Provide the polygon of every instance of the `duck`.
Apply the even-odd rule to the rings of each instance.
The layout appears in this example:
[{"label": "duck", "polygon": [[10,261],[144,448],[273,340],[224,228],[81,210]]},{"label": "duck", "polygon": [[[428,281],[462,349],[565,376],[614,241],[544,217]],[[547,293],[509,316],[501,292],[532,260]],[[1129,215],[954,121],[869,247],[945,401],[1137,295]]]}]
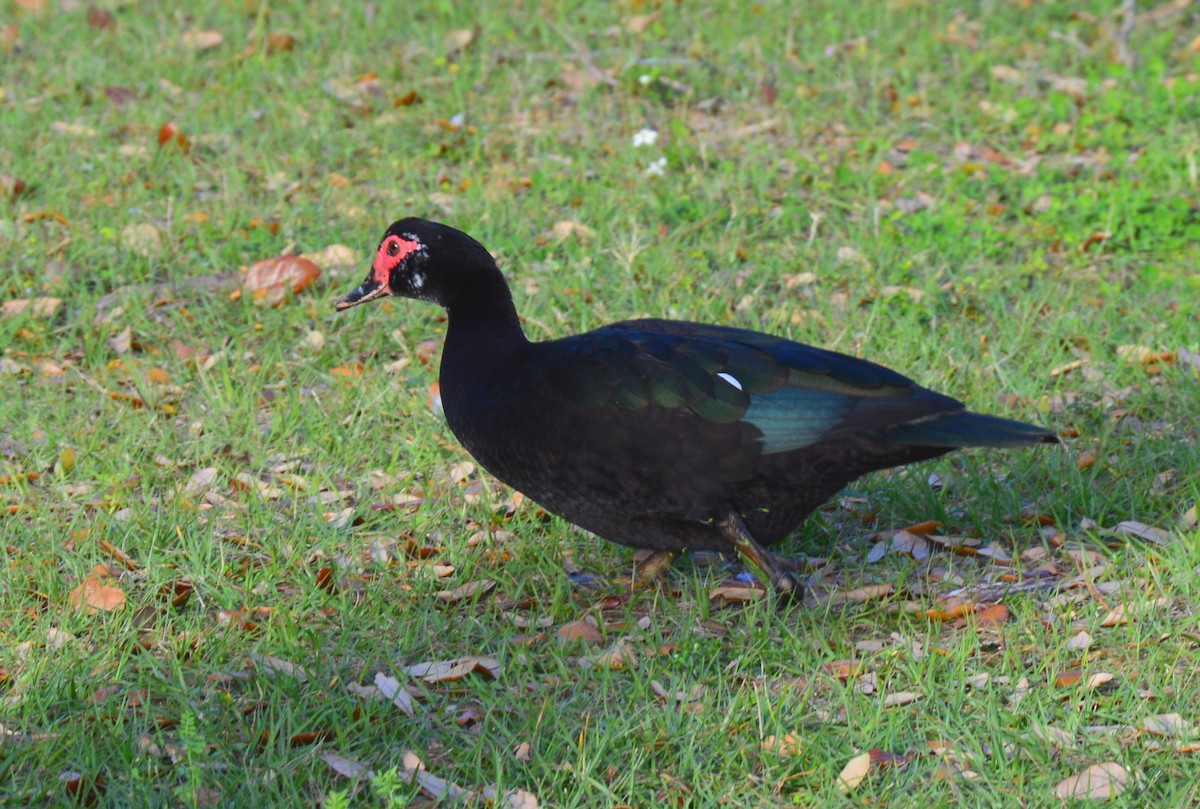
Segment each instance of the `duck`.
[{"label": "duck", "polygon": [[727,326],[665,319],[631,319],[555,340],[530,341],[524,332],[508,285],[491,252],[458,228],[420,218],[403,218],[390,225],[381,238],[365,280],[334,304],[338,311],[392,296],[431,302],[445,309],[447,324],[439,372],[442,407],[450,430],[470,455],[494,477],[570,523],[612,542],[649,552],[634,571],[635,585],[658,581],[684,551],[734,552],[765,577],[776,594],[791,599],[804,593],[800,565],[769,550],[795,532],[807,517],[851,481],[871,472],[935,458],[963,447],[1014,448],[1060,442],[1054,432],[1032,424],[969,411],[961,401],[921,386],[897,372],[870,361],[761,332]]}]

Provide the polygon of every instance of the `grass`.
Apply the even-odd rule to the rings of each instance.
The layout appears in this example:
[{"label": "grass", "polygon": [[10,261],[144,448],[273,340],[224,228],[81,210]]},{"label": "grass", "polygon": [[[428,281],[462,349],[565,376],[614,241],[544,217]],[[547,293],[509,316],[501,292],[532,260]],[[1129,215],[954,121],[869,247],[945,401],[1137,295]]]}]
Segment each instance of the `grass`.
[{"label": "grass", "polygon": [[[1128,39],[1133,65],[1117,59],[1119,19],[1108,5],[883,3],[562,3],[465,11],[459,5],[105,4],[110,16],[48,1],[3,6],[0,172],[28,184],[23,194],[0,193],[0,298],[60,297],[54,316],[1,316],[0,472],[6,575],[0,582],[0,795],[14,803],[176,806],[435,803],[403,772],[404,750],[462,788],[526,789],[544,806],[1058,805],[1053,785],[1093,764],[1116,761],[1130,773],[1118,805],[1189,805],[1200,773],[1195,753],[1153,749],[1192,741],[1137,732],[1152,714],[1197,715],[1195,584],[1200,536],[1185,514],[1196,502],[1200,261],[1197,11],[1165,5],[1143,9]],[[709,596],[727,569],[680,563],[668,589],[622,600],[572,585],[562,556],[596,577],[628,575],[631,553],[539,515],[476,470],[460,481],[450,467],[468,460],[427,402],[444,322],[434,308],[400,300],[334,316],[331,302],[361,280],[381,229],[400,215],[429,215],[465,229],[498,254],[532,337],[555,337],[641,314],[755,327],[881,361],[982,410],[1043,422],[1071,437],[1064,451],[973,453],[856,482],[848,500],[815,516],[786,551],[830,556],[810,603],[780,610],[769,600],[731,606]],[[999,546],[1075,588],[1006,596],[1006,621],[937,617],[957,579],[971,585],[996,573],[980,559],[935,549],[928,563],[894,554],[869,562],[872,532],[928,521]],[[150,286],[224,274],[285,251],[317,252],[335,243],[357,252],[279,309],[217,291]],[[404,667],[473,654],[497,659],[499,675],[422,685]],[[418,690],[416,716],[346,689],[384,673]],[[124,606],[91,614],[70,598],[97,566]],[[836,777],[850,759],[872,747],[894,755],[845,794]],[[604,633],[594,648],[557,642],[558,628],[590,617]],[[1104,533],[1128,519],[1169,531],[1161,545]],[[448,606],[437,593],[486,578],[497,583],[489,594]],[[636,667],[581,666],[611,648],[632,649]],[[842,603],[827,596],[888,584],[891,595]],[[374,773],[347,779],[325,760],[335,753]],[[185,485],[199,469],[216,468],[214,495]],[[405,492],[425,498],[417,509],[372,510]],[[265,655],[304,665],[308,679],[273,671]],[[216,30],[224,39],[207,51],[181,37]],[[1128,624],[1100,625],[1119,603],[1131,605]],[[887,708],[883,697],[907,690],[923,698]],[[589,229],[557,239],[554,225],[569,220]],[[188,142],[158,144],[168,121]],[[653,145],[630,145],[640,129],[659,133]],[[1163,355],[1143,363],[1129,345]]]}]

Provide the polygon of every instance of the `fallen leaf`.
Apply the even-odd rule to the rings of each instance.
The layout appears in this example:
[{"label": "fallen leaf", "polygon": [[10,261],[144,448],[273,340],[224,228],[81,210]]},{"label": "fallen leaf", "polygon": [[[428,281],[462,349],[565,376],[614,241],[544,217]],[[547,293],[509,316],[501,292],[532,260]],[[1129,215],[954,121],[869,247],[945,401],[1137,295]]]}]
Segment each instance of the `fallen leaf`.
[{"label": "fallen leaf", "polygon": [[401,779],[406,782],[415,782],[423,793],[428,797],[436,801],[444,797],[450,802],[461,803],[466,803],[471,795],[467,790],[441,778],[434,776],[426,770],[425,765],[416,754],[411,751],[406,751],[402,757],[402,769],[399,774]]},{"label": "fallen leaf", "polygon": [[970,675],[962,682],[964,686],[974,689],[984,688],[990,680],[990,675],[986,672],[981,672],[976,674]]},{"label": "fallen leaf", "polygon": [[51,131],[55,134],[63,137],[82,138],[95,138],[98,132],[93,128],[83,124],[60,121],[53,121],[50,126]]},{"label": "fallen leaf", "polygon": [[217,48],[223,43],[224,37],[219,31],[214,30],[186,31],[181,37],[181,42],[184,46],[199,52],[204,52]]},{"label": "fallen leaf", "polygon": [[27,190],[27,184],[21,179],[4,173],[0,173],[0,197],[6,197],[10,199],[15,199]]},{"label": "fallen leaf", "polygon": [[576,237],[581,241],[590,239],[596,235],[594,230],[576,221],[570,220],[562,220],[555,223],[549,232],[545,235],[547,239],[555,241],[562,241],[572,236]]},{"label": "fallen leaf", "polygon": [[1168,531],[1136,521],[1124,521],[1119,523],[1111,530],[1111,534],[1132,536],[1159,545],[1165,545],[1171,536]]},{"label": "fallen leaf", "polygon": [[1081,630],[1066,641],[1065,645],[1068,650],[1075,651],[1083,651],[1091,647],[1094,641],[1091,635],[1085,630]]},{"label": "fallen leaf", "polygon": [[929,543],[921,537],[906,530],[899,530],[892,539],[892,548],[901,553],[911,556],[914,560],[921,561],[929,558],[930,552]]},{"label": "fallen leaf", "polygon": [[822,665],[822,670],[843,681],[859,675],[864,669],[862,661],[854,659],[833,660]]},{"label": "fallen leaf", "polygon": [[455,604],[468,599],[488,593],[496,586],[496,582],[489,579],[482,579],[466,583],[452,590],[443,590],[436,593],[437,598],[448,604]]},{"label": "fallen leaf", "polygon": [[146,258],[153,258],[162,252],[162,235],[158,227],[150,223],[137,223],[125,227],[121,232],[120,241],[125,248]]},{"label": "fallen leaf", "polygon": [[272,32],[267,39],[267,51],[268,55],[283,52],[290,52],[294,50],[296,43],[295,38],[290,34],[279,32]]},{"label": "fallen leaf", "polygon": [[522,789],[511,789],[504,793],[498,800],[490,795],[496,791],[494,787],[488,787],[482,790],[483,796],[500,809],[539,809],[540,805],[536,796]]},{"label": "fallen leaf", "polygon": [[1154,734],[1175,737],[1186,735],[1189,731],[1188,724],[1179,713],[1175,713],[1150,716],[1145,718],[1142,723],[1142,729]]},{"label": "fallen leaf", "polygon": [[1023,73],[1018,69],[1007,65],[1000,64],[991,66],[990,70],[992,77],[998,81],[1008,83],[1020,83],[1023,79]]},{"label": "fallen leaf", "polygon": [[168,121],[159,128],[157,135],[157,141],[160,148],[172,146],[185,153],[190,152],[190,141],[179,129],[177,125],[172,121]]},{"label": "fallen leaf", "polygon": [[1062,687],[1067,687],[1075,685],[1082,677],[1082,670],[1075,668],[1063,671],[1056,675],[1055,680],[1056,685]]},{"label": "fallen leaf", "polygon": [[99,611],[112,612],[121,608],[125,603],[126,597],[123,591],[105,582],[93,574],[89,574],[69,595],[69,602],[76,607],[86,607],[89,614],[94,614]]},{"label": "fallen leaf", "polygon": [[886,584],[869,585],[845,591],[834,593],[830,600],[834,603],[858,603],[885,598],[893,593],[894,589],[892,585]]},{"label": "fallen leaf", "polygon": [[112,13],[93,5],[89,5],[87,12],[87,22],[91,27],[102,30],[111,27],[114,19]]},{"label": "fallen leaf", "polygon": [[307,683],[311,678],[308,672],[302,665],[291,662],[278,657],[251,652],[247,656],[253,664],[265,673],[272,676],[282,674],[293,678],[302,683]]},{"label": "fallen leaf", "polygon": [[844,793],[848,793],[857,787],[865,779],[871,768],[871,755],[868,751],[851,759],[844,767],[837,777],[837,788]]},{"label": "fallen leaf", "polygon": [[4,302],[0,310],[4,316],[14,316],[26,312],[36,317],[43,318],[52,317],[62,303],[62,299],[51,297],[40,297],[31,299],[17,299]]},{"label": "fallen leaf", "polygon": [[407,667],[405,673],[431,684],[457,680],[474,673],[478,673],[489,679],[495,679],[500,671],[500,664],[493,657],[469,656],[450,660],[426,662]]},{"label": "fallen leaf", "polygon": [[916,758],[916,753],[911,753],[899,754],[878,748],[871,748],[868,752],[871,758],[872,767],[883,769],[904,767]]},{"label": "fallen leaf", "polygon": [[194,496],[202,494],[206,492],[211,488],[217,477],[218,473],[216,467],[208,467],[195,471],[185,485],[183,491],[184,495],[190,496]]},{"label": "fallen leaf", "polygon": [[128,326],[112,338],[108,340],[108,344],[116,354],[123,354],[131,351],[133,342],[133,336],[132,329]]},{"label": "fallen leaf", "polygon": [[403,712],[410,716],[415,716],[415,703],[412,697],[402,686],[400,681],[380,672],[375,674],[374,683],[381,693]]},{"label": "fallen leaf", "polygon": [[1007,606],[1000,604],[991,604],[986,606],[981,606],[977,605],[974,615],[976,621],[976,625],[980,627],[997,626],[1007,621],[1010,616],[1010,612]]},{"label": "fallen leaf", "polygon": [[1117,347],[1116,352],[1118,358],[1129,364],[1148,364],[1155,361],[1158,356],[1158,352],[1151,348],[1143,345],[1135,344],[1125,344]]},{"label": "fallen leaf", "polygon": [[299,293],[313,283],[321,274],[320,268],[311,261],[295,255],[286,255],[257,262],[248,267],[242,281],[242,290],[253,294],[256,305],[267,305],[278,306],[286,300],[288,291]]},{"label": "fallen leaf", "polygon": [[464,28],[462,29],[454,29],[447,31],[444,37],[445,46],[448,54],[452,55],[467,48],[475,40],[475,31],[472,29]]},{"label": "fallen leaf", "polygon": [[923,698],[923,694],[916,692],[902,691],[888,694],[883,699],[882,704],[885,708],[901,706],[909,704]]},{"label": "fallen leaf", "polygon": [[621,638],[609,649],[591,657],[580,658],[579,664],[582,668],[616,670],[636,669],[638,665],[637,658],[628,642],[628,638]]},{"label": "fallen leaf", "polygon": [[1015,686],[1015,690],[1006,698],[1010,706],[1015,706],[1033,689],[1027,677],[1022,676]]},{"label": "fallen leaf", "polygon": [[595,624],[584,618],[565,624],[557,630],[557,636],[560,641],[565,642],[577,641],[587,644],[596,644],[603,641],[603,634]]},{"label": "fallen leaf", "polygon": [[374,776],[365,764],[332,751],[321,751],[320,757],[335,773],[347,778],[356,778],[364,773],[369,778]]},{"label": "fallen leaf", "polygon": [[1041,740],[1060,747],[1073,748],[1077,745],[1074,735],[1053,726],[1047,725],[1034,724],[1031,730],[1032,735]]},{"label": "fallen leaf", "polygon": [[793,733],[787,733],[782,736],[778,737],[774,735],[769,736],[761,742],[761,746],[763,750],[775,753],[781,756],[791,757],[799,754],[802,748],[802,739]]},{"label": "fallen leaf", "polygon": [[745,585],[720,585],[710,590],[709,597],[713,600],[721,600],[731,602],[746,602],[759,600],[766,596],[765,590],[761,587],[750,584]]},{"label": "fallen leaf", "polygon": [[1054,787],[1054,796],[1060,799],[1080,799],[1105,800],[1120,795],[1125,789],[1129,774],[1121,765],[1115,762],[1092,765],[1080,773],[1063,780]]},{"label": "fallen leaf", "polygon": [[1085,239],[1079,246],[1079,252],[1087,252],[1094,244],[1102,244],[1112,237],[1111,231],[1098,231],[1090,234]]},{"label": "fallen leaf", "polygon": [[1124,603],[1110,609],[1101,620],[1101,627],[1110,627],[1127,624],[1130,617],[1169,605],[1171,599],[1162,597],[1147,602],[1133,603]]}]

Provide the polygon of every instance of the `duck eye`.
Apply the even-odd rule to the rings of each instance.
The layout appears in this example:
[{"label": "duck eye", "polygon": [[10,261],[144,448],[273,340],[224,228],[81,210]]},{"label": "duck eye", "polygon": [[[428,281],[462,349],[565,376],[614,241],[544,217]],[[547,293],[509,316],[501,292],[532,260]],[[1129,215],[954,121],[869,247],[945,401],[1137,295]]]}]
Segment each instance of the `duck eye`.
[{"label": "duck eye", "polygon": [[400,247],[399,242],[393,241],[387,246],[387,254],[394,257],[399,253]]}]

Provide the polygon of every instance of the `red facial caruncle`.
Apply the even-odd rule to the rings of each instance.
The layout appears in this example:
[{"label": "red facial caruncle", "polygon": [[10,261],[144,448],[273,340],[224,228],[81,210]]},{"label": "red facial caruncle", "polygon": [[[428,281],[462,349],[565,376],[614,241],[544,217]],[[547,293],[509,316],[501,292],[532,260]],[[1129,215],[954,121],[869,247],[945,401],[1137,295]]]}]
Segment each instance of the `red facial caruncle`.
[{"label": "red facial caruncle", "polygon": [[405,239],[393,234],[384,239],[378,250],[372,266],[372,280],[387,287],[391,271],[409,255],[421,249],[422,245],[418,241]]}]

